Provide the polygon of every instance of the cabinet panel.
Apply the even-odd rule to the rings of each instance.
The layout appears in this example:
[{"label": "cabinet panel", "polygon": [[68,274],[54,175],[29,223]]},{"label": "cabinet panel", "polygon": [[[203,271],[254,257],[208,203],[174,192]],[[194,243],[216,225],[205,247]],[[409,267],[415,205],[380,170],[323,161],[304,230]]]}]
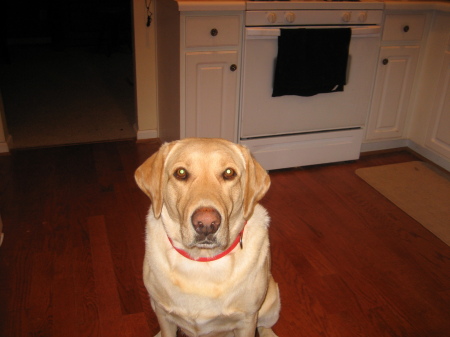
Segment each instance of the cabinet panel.
[{"label": "cabinet panel", "polygon": [[387,15],[385,21],[383,34],[382,41],[418,41],[422,39],[423,34],[425,26],[426,18],[426,14],[422,14],[402,15],[396,14],[394,15]]},{"label": "cabinet panel", "polygon": [[186,35],[185,36],[185,45],[187,48],[202,47],[227,46],[232,46],[236,47],[239,45],[240,37],[240,16],[236,15],[234,16],[190,16],[186,17],[185,26]]},{"label": "cabinet panel", "polygon": [[238,64],[238,51],[221,51],[219,52],[196,52],[186,53],[186,71],[185,90],[186,94],[185,123],[184,137],[221,137],[235,142],[237,137],[236,132],[238,76],[240,70],[231,67]]},{"label": "cabinet panel", "polygon": [[402,137],[407,113],[410,96],[419,54],[419,46],[395,46],[393,47],[382,47],[380,52],[379,63],[372,102],[370,115],[368,123],[366,139],[375,139],[398,138]]},{"label": "cabinet panel", "polygon": [[450,159],[450,51],[445,52],[444,60],[437,88],[438,89],[432,110],[433,112],[432,123],[429,128],[426,139],[426,145],[441,154]]}]

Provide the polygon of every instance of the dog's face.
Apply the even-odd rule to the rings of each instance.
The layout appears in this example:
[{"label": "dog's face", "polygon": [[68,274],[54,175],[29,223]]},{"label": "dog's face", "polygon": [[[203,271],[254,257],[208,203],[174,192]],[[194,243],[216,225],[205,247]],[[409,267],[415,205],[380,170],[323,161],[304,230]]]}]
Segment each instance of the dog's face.
[{"label": "dog's face", "polygon": [[168,235],[172,240],[182,244],[192,257],[208,255],[212,256],[227,248],[231,240],[235,238],[243,227],[245,220],[251,217],[255,205],[266,193],[270,185],[270,179],[267,173],[253,158],[247,149],[239,145],[220,139],[207,139],[192,138],[165,144],[136,171],[136,180],[141,189],[151,198],[153,211],[156,218],[162,217]]}]

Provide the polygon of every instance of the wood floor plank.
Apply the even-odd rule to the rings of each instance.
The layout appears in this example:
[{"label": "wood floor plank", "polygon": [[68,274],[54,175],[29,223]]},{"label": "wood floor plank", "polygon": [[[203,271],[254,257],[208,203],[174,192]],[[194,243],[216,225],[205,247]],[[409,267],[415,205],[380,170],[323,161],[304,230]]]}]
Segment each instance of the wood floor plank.
[{"label": "wood floor plank", "polygon": [[120,335],[125,337],[148,336],[154,336],[156,334],[151,334],[150,329],[147,323],[147,319],[146,318],[145,313],[141,312],[141,313],[132,314],[123,316],[122,320],[121,333]]},{"label": "wood floor plank", "polygon": [[114,267],[110,249],[110,244],[108,240],[104,218],[103,216],[97,216],[88,218],[88,224],[92,255],[92,263],[94,272],[96,296],[96,304],[98,308],[99,316],[99,321],[101,336],[120,336],[119,328],[119,324],[122,314],[120,300],[116,282]]}]

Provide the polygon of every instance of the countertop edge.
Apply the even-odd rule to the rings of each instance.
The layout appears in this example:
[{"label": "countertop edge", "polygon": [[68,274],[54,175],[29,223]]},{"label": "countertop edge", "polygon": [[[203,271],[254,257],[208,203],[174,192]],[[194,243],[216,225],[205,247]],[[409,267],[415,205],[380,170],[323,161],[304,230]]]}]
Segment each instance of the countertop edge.
[{"label": "countertop edge", "polygon": [[446,12],[450,12],[450,2],[434,1],[385,1],[385,10],[419,10],[417,11],[432,10]]},{"label": "countertop edge", "polygon": [[[450,1],[383,1],[372,3],[373,9],[380,9],[391,10],[430,11],[450,12]],[[197,11],[243,11],[247,9],[247,1],[209,1],[205,0],[201,1],[177,0],[178,6],[180,12]],[[318,2],[311,2],[305,1],[303,4],[304,9],[312,9],[317,7]],[[337,2],[335,6],[327,6],[331,9],[339,9],[346,6],[341,2]],[[252,8],[258,6],[258,3],[251,3],[248,7]],[[328,5],[332,4],[328,1]],[[351,7],[351,4],[347,6]],[[365,5],[367,8],[367,3]]]},{"label": "countertop edge", "polygon": [[241,11],[245,10],[246,6],[246,1],[178,1],[179,12],[190,11]]}]

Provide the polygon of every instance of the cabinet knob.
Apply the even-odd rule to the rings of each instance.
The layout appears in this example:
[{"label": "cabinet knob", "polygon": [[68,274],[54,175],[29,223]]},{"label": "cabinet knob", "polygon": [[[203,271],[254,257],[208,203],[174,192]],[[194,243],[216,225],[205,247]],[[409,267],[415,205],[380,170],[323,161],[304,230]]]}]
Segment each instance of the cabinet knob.
[{"label": "cabinet knob", "polygon": [[236,64],[232,64],[230,67],[230,70],[234,72],[235,71],[237,70],[237,65]]},{"label": "cabinet knob", "polygon": [[216,28],[212,28],[210,32],[211,36],[217,36],[218,34],[218,30]]},{"label": "cabinet knob", "polygon": [[411,28],[407,25],[403,27],[403,30],[405,33],[409,31],[410,29]]},{"label": "cabinet knob", "polygon": [[390,61],[386,58],[382,60],[382,64],[385,65],[387,65],[389,62]]}]

